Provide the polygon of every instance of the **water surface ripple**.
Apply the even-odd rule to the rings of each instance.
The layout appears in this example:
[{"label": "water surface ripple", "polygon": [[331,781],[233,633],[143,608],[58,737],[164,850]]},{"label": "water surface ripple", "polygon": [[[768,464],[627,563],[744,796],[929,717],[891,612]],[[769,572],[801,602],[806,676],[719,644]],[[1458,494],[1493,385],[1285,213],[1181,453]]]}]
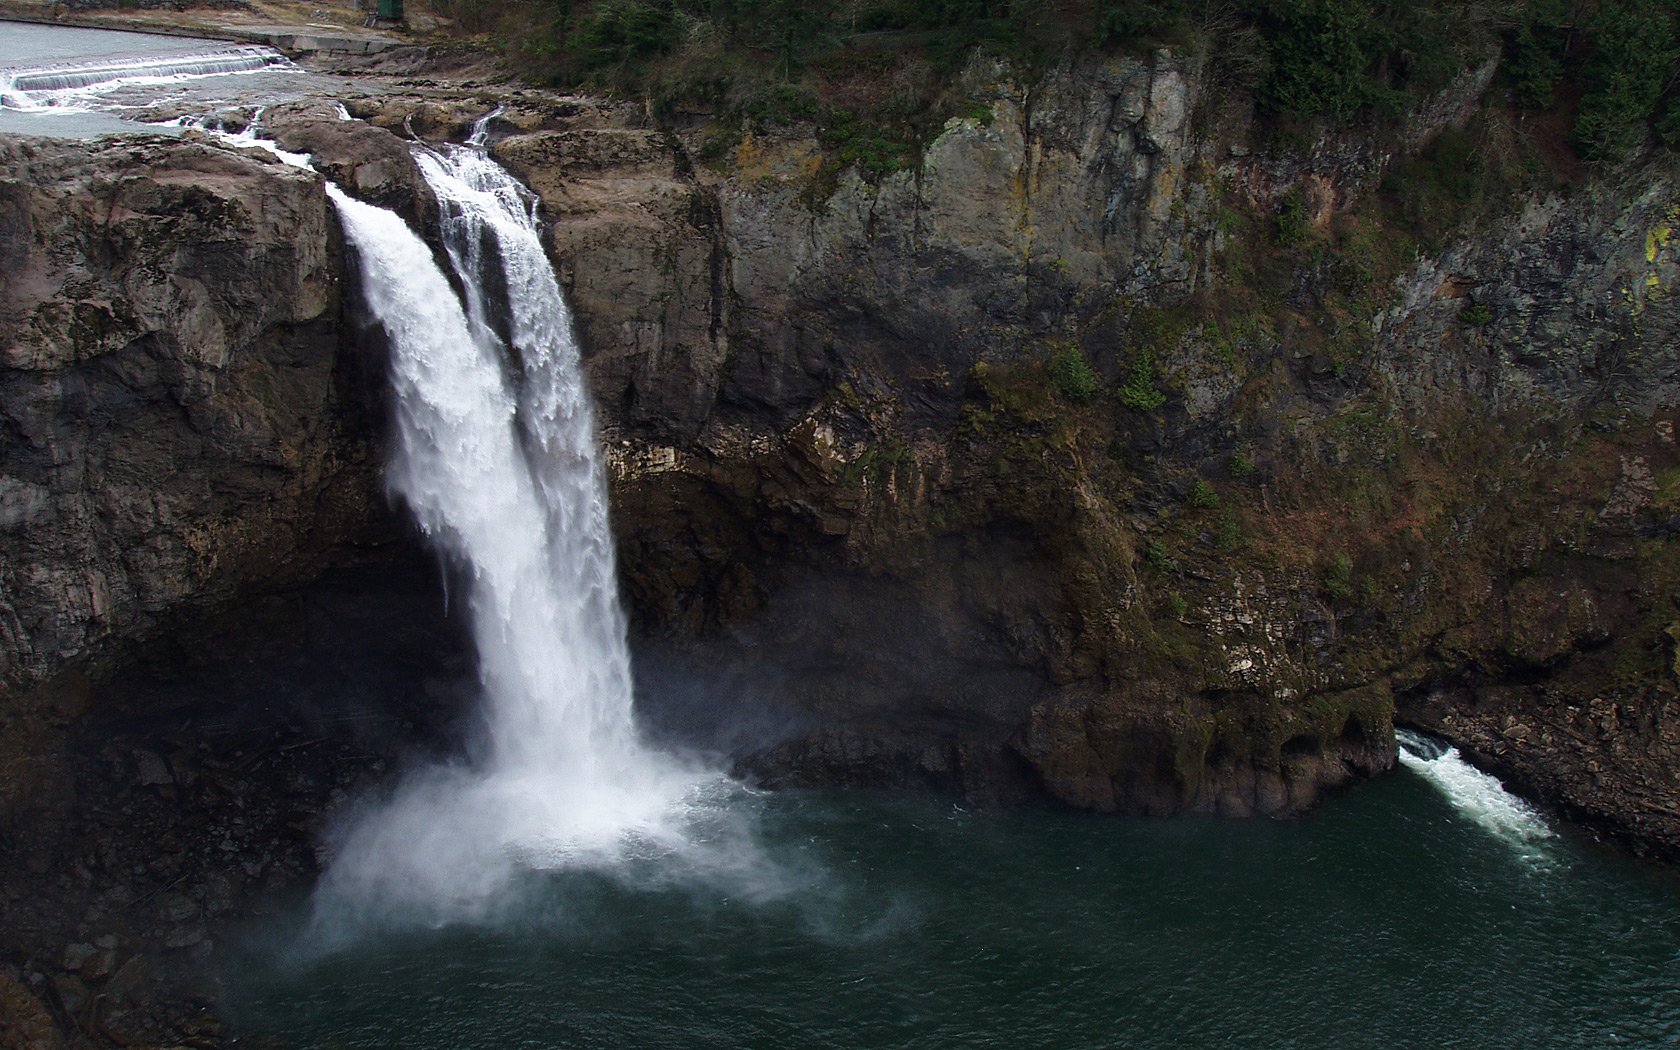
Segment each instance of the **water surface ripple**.
[{"label": "water surface ripple", "polygon": [[347,954],[289,962],[278,927],[252,932],[228,963],[235,1019],[244,1031],[311,1047],[649,1046],[1454,1048],[1673,1046],[1680,1034],[1680,881],[1562,833],[1519,848],[1463,811],[1428,778],[1405,768],[1296,822],[1142,821],[1052,813],[970,814],[933,802],[815,794],[748,797],[764,851],[803,879],[799,891],[742,900],[724,883],[558,872],[532,887],[523,911],[497,927],[407,934],[362,942]]}]

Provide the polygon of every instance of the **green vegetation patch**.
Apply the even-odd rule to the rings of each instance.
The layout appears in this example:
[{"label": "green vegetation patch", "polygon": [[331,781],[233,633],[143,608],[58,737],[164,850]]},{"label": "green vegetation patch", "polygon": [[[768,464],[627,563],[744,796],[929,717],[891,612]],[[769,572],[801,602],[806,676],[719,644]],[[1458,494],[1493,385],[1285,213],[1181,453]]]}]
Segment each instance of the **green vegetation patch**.
[{"label": "green vegetation patch", "polygon": [[1673,73],[1680,55],[1680,0],[1058,0],[500,0],[432,0],[433,10],[452,20],[456,33],[487,35],[521,76],[555,86],[617,91],[646,98],[661,116],[700,112],[734,124],[816,123],[845,162],[876,176],[914,162],[921,144],[951,117],[973,111],[954,83],[977,52],[1005,58],[1027,84],[1068,56],[1125,52],[1143,54],[1160,45],[1208,60],[1210,92],[1254,92],[1276,129],[1312,137],[1311,124],[1394,119],[1495,55],[1503,89],[1518,106],[1570,109],[1567,142],[1589,160],[1618,161],[1651,140],[1680,148],[1680,85]]},{"label": "green vegetation patch", "polygon": [[1098,379],[1078,344],[1070,342],[1062,346],[1050,360],[1049,372],[1052,383],[1061,395],[1071,401],[1078,403],[1090,401],[1097,393],[1099,386]]}]

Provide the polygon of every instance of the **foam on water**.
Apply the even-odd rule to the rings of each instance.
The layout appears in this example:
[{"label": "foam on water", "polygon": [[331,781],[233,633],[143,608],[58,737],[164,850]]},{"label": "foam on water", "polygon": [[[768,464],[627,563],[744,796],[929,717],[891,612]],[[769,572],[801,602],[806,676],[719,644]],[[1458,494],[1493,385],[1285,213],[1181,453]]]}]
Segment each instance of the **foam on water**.
[{"label": "foam on water", "polygon": [[1423,777],[1445,796],[1455,809],[1496,836],[1518,847],[1528,848],[1555,835],[1539,812],[1526,802],[1509,793],[1498,779],[1470,765],[1455,747],[1409,730],[1397,729],[1398,757],[1402,765]]},{"label": "foam on water", "polygon": [[[264,107],[257,107],[243,129],[236,133],[224,131],[213,118],[201,117],[181,117],[172,122],[181,127],[192,127],[207,131],[228,143],[236,146],[260,148],[292,166],[313,170],[312,155],[305,153],[299,153],[285,150],[272,140],[262,138],[259,130]],[[329,181],[326,185],[330,198],[338,188]]]}]

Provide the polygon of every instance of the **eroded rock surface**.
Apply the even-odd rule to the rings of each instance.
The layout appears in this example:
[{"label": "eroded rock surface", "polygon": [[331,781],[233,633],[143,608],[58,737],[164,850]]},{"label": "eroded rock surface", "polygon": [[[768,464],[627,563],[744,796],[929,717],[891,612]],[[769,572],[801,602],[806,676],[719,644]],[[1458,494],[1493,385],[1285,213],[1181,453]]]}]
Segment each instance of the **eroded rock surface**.
[{"label": "eroded rock surface", "polygon": [[[0,137],[0,348],[0,679],[9,697],[3,738],[8,760],[28,764],[39,742],[34,730],[75,717],[85,688],[56,678],[73,664],[82,671],[192,610],[210,608],[250,589],[311,574],[320,554],[372,520],[379,501],[370,451],[372,382],[341,350],[342,246],[317,178],[254,151],[235,151],[208,141],[112,139],[93,144]],[[30,778],[7,776],[0,810],[28,797]]]},{"label": "eroded rock surface", "polygon": [[[768,783],[924,784],[987,801],[1037,799],[1120,812],[1286,814],[1392,763],[1394,710],[1476,747],[1482,730],[1444,717],[1504,697],[1521,712],[1543,678],[1568,709],[1611,672],[1622,710],[1666,710],[1676,458],[1675,176],[1665,167],[1528,204],[1413,261],[1381,288],[1343,231],[1400,155],[1469,113],[1487,78],[1466,78],[1386,145],[1380,129],[1282,154],[1207,116],[1194,62],[1167,54],[1060,68],[1029,84],[996,65],[966,74],[973,105],[930,140],[915,167],[865,178],[799,125],[721,137],[716,125],[661,127],[639,106],[526,92],[375,94],[344,100],[351,122],[318,100],[278,109],[264,119],[351,191],[397,208],[427,232],[436,216],[404,138],[459,138],[496,103],[491,150],[539,195],[551,253],[573,304],[605,427],[625,590],[643,640],[643,681],[697,698],[652,705],[662,731],[697,736]],[[191,433],[204,470],[131,468],[172,509],[171,486],[264,463],[252,510],[201,500],[217,528],[178,516],[143,528],[80,513],[88,550],[162,550],[88,578],[69,553],[23,546],[6,571],[26,684],[114,636],[141,637],[167,608],[233,592],[373,512],[332,494],[369,491],[365,392],[352,396],[337,341],[338,244],[317,180],[204,142],[102,147],[93,160],[53,159],[104,211],[14,184],[7,205],[28,245],[7,297],[98,321],[30,339],[4,380],[17,389],[66,389],[63,377],[145,351],[182,376],[145,421],[146,463],[195,461],[152,433]],[[240,178],[275,186],[260,228],[219,249],[256,295],[248,303],[213,282],[155,305],[132,268],[182,284],[217,237],[165,192],[167,165],[238,224],[254,213]],[[1584,736],[1567,774],[1530,781],[1564,805],[1595,775],[1616,782],[1602,809],[1662,804],[1646,766],[1614,758],[1624,736]],[[0,524],[54,516],[81,464],[121,461],[96,447],[67,467],[44,452],[0,479]],[[21,396],[20,433],[85,426],[80,401]],[[60,721],[78,718],[88,688],[65,677],[34,701]],[[1287,250],[1274,214],[1292,193],[1304,224]],[[1468,698],[1446,709],[1414,702],[1437,693]],[[1261,264],[1288,269],[1273,288],[1254,274]],[[174,247],[146,255],[153,228]]]},{"label": "eroded rock surface", "polygon": [[[1134,506],[1112,464],[1088,462],[1053,393],[1019,390],[1021,372],[1075,340],[1104,374],[1124,374],[1132,312],[1185,302],[1197,289],[1217,233],[1206,222],[1213,186],[1187,174],[1203,163],[1190,130],[1198,70],[1165,52],[1151,59],[1065,69],[1036,84],[1017,84],[998,66],[970,71],[975,107],[931,142],[918,168],[866,182],[855,170],[836,171],[814,136],[747,134],[716,169],[694,159],[708,150],[705,131],[679,135],[649,126],[640,112],[608,109],[545,131],[504,126],[493,152],[542,195],[555,259],[571,296],[608,428],[624,572],[631,602],[649,633],[711,639],[677,666],[716,669],[752,698],[753,724],[778,726],[744,763],[771,783],[933,784],[987,800],[1049,797],[1084,807],[1131,812],[1289,813],[1309,807],[1323,789],[1385,768],[1393,759],[1388,709],[1325,677],[1233,679],[1160,659],[1138,575],[1150,509]],[[1108,429],[1107,441],[1160,442]],[[1273,642],[1299,631],[1286,619]]]},{"label": "eroded rock surface", "polygon": [[[970,71],[975,109],[931,141],[917,168],[865,181],[797,128],[729,140],[720,160],[709,128],[660,130],[632,107],[584,107],[539,118],[512,108],[493,150],[540,193],[606,418],[627,595],[648,635],[707,640],[665,649],[678,678],[714,673],[752,699],[752,730],[729,738],[748,768],[775,783],[942,784],[981,798],[1052,797],[1078,806],[1136,812],[1289,813],[1392,762],[1393,698],[1464,682],[1545,705],[1536,675],[1582,704],[1604,662],[1658,711],[1675,688],[1662,674],[1674,496],[1667,484],[1677,396],[1675,173],[1660,165],[1567,196],[1543,195],[1410,264],[1356,316],[1337,289],[1368,280],[1369,259],[1303,254],[1279,302],[1234,318],[1223,295],[1248,277],[1229,260],[1269,229],[1232,232],[1232,208],[1268,212],[1297,191],[1317,243],[1369,254],[1369,242],[1336,233],[1405,153],[1472,113],[1487,76],[1467,77],[1418,115],[1401,150],[1369,131],[1282,156],[1192,135],[1200,71],[1168,54],[1059,72],[1024,87],[997,68]],[[1059,392],[1049,362],[1076,345],[1105,389],[1089,404]],[[1631,766],[1601,809],[1665,806],[1659,779]],[[1614,745],[1585,736],[1569,766],[1617,779]],[[1575,774],[1530,783],[1558,805],[1574,805]],[[1642,819],[1617,830],[1666,851],[1673,835]],[[1404,715],[1476,748],[1478,740],[1408,703]]]}]

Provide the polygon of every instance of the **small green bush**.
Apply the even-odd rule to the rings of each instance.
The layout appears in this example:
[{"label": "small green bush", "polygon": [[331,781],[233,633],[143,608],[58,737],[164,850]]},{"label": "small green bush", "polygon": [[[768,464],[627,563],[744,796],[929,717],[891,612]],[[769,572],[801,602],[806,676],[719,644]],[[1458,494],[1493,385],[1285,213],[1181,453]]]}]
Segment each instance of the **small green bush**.
[{"label": "small green bush", "polygon": [[755,93],[742,104],[741,113],[760,125],[783,126],[800,122],[815,120],[819,115],[821,108],[814,94],[807,89],[792,85],[781,84],[771,86]]},{"label": "small green bush", "polygon": [[1297,186],[1290,189],[1281,200],[1278,213],[1277,243],[1281,246],[1292,246],[1305,240],[1311,228],[1304,191],[1301,187]]},{"label": "small green bush", "polygon": [[1186,496],[1186,502],[1189,507],[1200,510],[1210,509],[1216,507],[1220,501],[1219,495],[1205,479],[1197,479]]},{"label": "small green bush", "polygon": [[1644,142],[1649,122],[1655,117],[1662,95],[1673,74],[1677,55],[1674,16],[1662,0],[1623,0],[1603,7],[1587,28],[1593,51],[1584,69],[1586,87],[1571,136],[1572,143],[1588,158],[1615,162],[1631,154]]},{"label": "small green bush", "polygon": [[1353,564],[1351,557],[1345,553],[1338,553],[1325,571],[1323,579],[1323,590],[1334,599],[1345,601],[1351,598],[1353,594],[1352,580]]},{"label": "small green bush", "polygon": [[1400,3],[1389,0],[1248,0],[1245,6],[1264,40],[1271,71],[1261,87],[1260,100],[1267,109],[1300,117],[1326,117],[1344,123],[1364,111],[1388,118],[1401,114],[1411,98],[1442,90],[1465,68],[1467,57],[1478,52],[1465,41],[1473,38],[1474,27],[1489,16],[1475,4],[1434,0]]},{"label": "small green bush", "polygon": [[583,69],[602,69],[669,52],[680,41],[680,31],[669,0],[605,0],[593,6],[581,17],[568,42]]},{"label": "small green bush", "polygon": [[1128,381],[1118,392],[1117,396],[1122,406],[1137,412],[1151,412],[1165,405],[1166,395],[1157,388],[1152,354],[1145,348],[1139,351],[1134,359],[1131,375]]},{"label": "small green bush", "polygon": [[1491,308],[1483,304],[1473,303],[1461,311],[1459,318],[1464,324],[1477,327],[1487,325],[1492,321],[1494,316]]},{"label": "small green bush", "polygon": [[1098,392],[1098,379],[1080,348],[1075,344],[1070,343],[1057,352],[1050,362],[1050,376],[1053,386],[1068,400],[1080,403],[1088,401]]},{"label": "small green bush", "polygon": [[1229,465],[1229,471],[1232,477],[1240,480],[1251,478],[1256,472],[1256,466],[1252,456],[1246,448],[1240,448],[1232,453]]},{"label": "small green bush", "polygon": [[1680,95],[1668,102],[1665,110],[1657,122],[1656,129],[1659,139],[1668,150],[1680,153]]},{"label": "small green bush", "polygon": [[1363,108],[1386,101],[1388,93],[1380,83],[1368,74],[1385,50],[1383,36],[1384,23],[1376,15],[1369,0],[1270,0],[1256,5],[1261,11],[1261,26],[1272,60],[1271,75],[1262,87],[1261,102],[1274,111],[1301,116],[1325,116],[1345,121]]},{"label": "small green bush", "polygon": [[1220,549],[1227,551],[1234,550],[1239,544],[1241,540],[1241,528],[1237,518],[1232,514],[1228,513],[1220,520],[1215,539],[1216,546]]},{"label": "small green bush", "polygon": [[1147,563],[1158,572],[1166,573],[1171,571],[1173,567],[1172,561],[1165,547],[1158,541],[1150,541],[1144,550],[1144,556]]},{"label": "small green bush", "polygon": [[848,109],[832,109],[822,115],[818,138],[825,146],[837,150],[841,168],[856,165],[863,176],[873,181],[909,166],[915,158],[915,148],[908,138],[891,134],[880,126],[859,118]]},{"label": "small green bush", "polygon": [[1556,86],[1565,71],[1563,59],[1567,42],[1565,29],[1569,14],[1565,0],[1531,0],[1522,11],[1516,25],[1508,34],[1505,45],[1504,69],[1511,79],[1513,95],[1520,106],[1532,109],[1545,109],[1551,106]]},{"label": "small green bush", "polygon": [[1185,13],[1183,0],[1097,0],[1097,41],[1107,46],[1133,44],[1181,18]]}]

